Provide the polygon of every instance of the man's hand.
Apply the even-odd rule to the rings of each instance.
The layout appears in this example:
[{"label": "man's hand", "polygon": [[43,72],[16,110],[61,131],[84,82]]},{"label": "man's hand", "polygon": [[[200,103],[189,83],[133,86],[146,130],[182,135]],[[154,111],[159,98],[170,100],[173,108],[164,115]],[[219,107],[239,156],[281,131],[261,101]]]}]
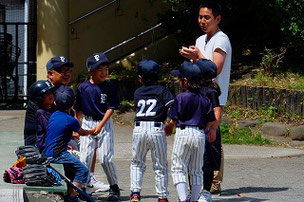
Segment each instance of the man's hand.
[{"label": "man's hand", "polygon": [[197,60],[201,58],[205,58],[198,48],[197,47],[192,45],[193,46],[189,46],[189,48],[183,46],[182,49],[179,49],[179,52],[182,56],[191,60],[193,60],[193,62],[197,62]]}]

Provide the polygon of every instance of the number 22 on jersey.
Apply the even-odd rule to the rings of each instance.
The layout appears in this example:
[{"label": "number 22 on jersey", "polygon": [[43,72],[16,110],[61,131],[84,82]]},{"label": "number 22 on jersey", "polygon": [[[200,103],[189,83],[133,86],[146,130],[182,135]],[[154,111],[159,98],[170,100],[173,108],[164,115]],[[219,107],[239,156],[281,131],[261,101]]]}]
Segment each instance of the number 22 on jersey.
[{"label": "number 22 on jersey", "polygon": [[[157,103],[157,100],[155,99],[151,99],[145,100],[141,99],[140,101],[139,99],[137,106],[141,108],[139,110],[136,114],[137,117],[154,116],[156,115],[156,112],[152,112],[152,111],[155,107]],[[146,107],[146,106],[148,106],[147,110]]]}]

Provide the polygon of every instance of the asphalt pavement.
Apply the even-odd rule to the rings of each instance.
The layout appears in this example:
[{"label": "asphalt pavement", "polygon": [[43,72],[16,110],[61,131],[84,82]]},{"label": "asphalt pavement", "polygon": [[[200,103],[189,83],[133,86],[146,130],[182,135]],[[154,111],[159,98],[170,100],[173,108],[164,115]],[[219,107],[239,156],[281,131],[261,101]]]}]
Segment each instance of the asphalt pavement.
[{"label": "asphalt pavement", "polygon": [[[213,201],[287,201],[291,202],[296,201],[304,201],[304,150],[288,148],[238,145],[224,145],[225,160],[224,169],[224,178],[221,195],[213,195]],[[14,152],[18,146],[23,145],[24,110],[13,111],[13,110],[0,111],[0,173],[3,175],[4,170],[12,165],[17,158]],[[121,201],[128,201],[130,190],[130,168],[132,145],[131,147],[132,135],[132,126],[115,125],[115,150],[114,161],[116,165],[120,189],[121,187]],[[143,184],[142,197],[142,201],[157,201],[154,185],[154,174],[152,168],[150,153],[147,154],[147,166]],[[0,183],[0,201],[22,201],[22,187],[12,186],[2,181]],[[173,185],[171,175],[169,175],[169,201],[177,201],[177,194]],[[99,163],[96,164],[96,178],[106,183],[106,178]],[[169,169],[171,164],[171,156],[173,140],[174,136],[168,137],[168,151]],[[107,193],[102,192],[93,194],[99,201],[104,201]]]}]

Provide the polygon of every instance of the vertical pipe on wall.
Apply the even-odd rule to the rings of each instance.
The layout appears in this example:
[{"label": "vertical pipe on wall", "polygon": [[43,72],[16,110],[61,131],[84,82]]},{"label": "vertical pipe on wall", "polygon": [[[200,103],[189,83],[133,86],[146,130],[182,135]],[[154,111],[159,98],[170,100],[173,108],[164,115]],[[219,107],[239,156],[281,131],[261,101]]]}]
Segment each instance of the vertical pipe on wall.
[{"label": "vertical pipe on wall", "polygon": [[[28,69],[28,25],[25,24],[24,27],[24,48],[23,52],[24,58],[24,73],[23,86],[24,98],[24,100],[27,95],[27,91]],[[25,0],[24,5],[24,22],[27,23],[29,22],[29,0]]]}]

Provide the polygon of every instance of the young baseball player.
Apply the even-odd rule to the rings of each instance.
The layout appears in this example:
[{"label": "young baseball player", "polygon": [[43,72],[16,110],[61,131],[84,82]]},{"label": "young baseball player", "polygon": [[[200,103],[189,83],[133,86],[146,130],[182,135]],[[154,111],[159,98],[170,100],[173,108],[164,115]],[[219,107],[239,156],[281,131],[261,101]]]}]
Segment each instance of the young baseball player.
[{"label": "young baseball player", "polygon": [[[86,136],[90,134],[94,135],[93,132],[97,129],[95,128],[88,130],[82,129],[77,119],[76,119],[70,115],[70,111],[75,101],[75,95],[73,91],[70,87],[65,86],[61,86],[54,92],[55,102],[58,109],[50,116],[47,132],[44,152],[47,157],[50,157],[50,162],[63,164],[64,166],[66,176],[70,178],[77,187],[81,188],[83,183],[87,183],[88,172],[89,174],[88,168],[82,163],[73,155],[67,151],[67,145],[72,136],[73,131],[78,133],[80,135],[84,135]],[[70,188],[69,191],[70,197],[69,195],[68,201],[78,201],[77,193],[74,189]]]},{"label": "young baseball player", "polygon": [[140,194],[142,187],[142,181],[146,166],[145,163],[147,151],[151,150],[151,155],[153,163],[153,169],[155,173],[156,186],[155,186],[158,197],[158,201],[167,202],[168,192],[167,188],[168,184],[168,174],[167,151],[167,144],[164,129],[164,122],[167,117],[167,113],[174,100],[173,96],[167,88],[157,84],[159,71],[159,66],[155,61],[149,60],[142,60],[137,66],[139,80],[143,85],[134,92],[134,102],[136,110],[135,119],[135,126],[133,132],[132,154],[131,171],[131,190],[130,201],[135,202],[140,201]]},{"label": "young baseball player", "polygon": [[216,121],[213,122],[212,128],[215,128],[210,132],[214,132],[213,136],[216,137],[215,141],[210,140],[206,140],[205,145],[204,163],[203,170],[204,179],[203,184],[203,190],[200,197],[199,201],[212,201],[212,196],[210,192],[214,176],[214,171],[220,169],[221,161],[221,141],[219,123],[220,125],[221,112],[219,98],[221,91],[217,83],[213,80],[216,76],[217,68],[215,64],[211,60],[203,59],[199,59],[196,64],[199,66],[202,72],[202,86],[201,92],[209,98],[211,102],[213,110],[215,115]]},{"label": "young baseball player", "polygon": [[177,190],[178,196],[180,201],[187,201],[187,187],[186,180],[187,172],[189,172],[192,197],[191,201],[197,201],[199,198],[199,194],[202,186],[203,178],[203,173],[202,169],[205,144],[205,135],[204,131],[210,127],[215,118],[210,101],[207,97],[200,92],[201,86],[201,70],[197,65],[189,62],[184,62],[181,66],[179,70],[172,70],[171,75],[179,77],[180,86],[187,91],[176,96],[175,100],[170,109],[168,116],[171,120],[166,126],[165,129],[167,135],[171,135],[174,127],[177,126],[176,131],[172,154],[172,175],[174,184]]},{"label": "young baseball player", "polygon": [[96,128],[93,134],[99,134],[95,137],[91,136],[84,137],[80,137],[80,160],[90,168],[91,167],[95,149],[98,149],[98,156],[110,186],[110,192],[107,198],[108,201],[118,201],[120,196],[120,191],[118,186],[118,182],[116,174],[116,169],[112,159],[114,152],[113,122],[111,117],[115,109],[119,108],[120,104],[116,88],[111,81],[105,81],[108,76],[108,64],[109,62],[106,56],[102,53],[96,53],[88,57],[86,64],[89,73],[91,77],[90,79],[80,84],[77,91],[76,98],[76,102],[74,108],[76,112],[77,119],[79,120],[83,114],[82,127],[88,129]]},{"label": "young baseball player", "polygon": [[54,110],[50,109],[54,102],[54,94],[53,96],[54,85],[50,82],[46,80],[39,80],[32,84],[29,89],[29,96],[32,101],[39,107],[35,114],[37,124],[36,125],[36,141],[35,145],[36,145],[41,153],[44,149],[45,145],[45,139],[47,131],[47,127],[49,119]]}]

